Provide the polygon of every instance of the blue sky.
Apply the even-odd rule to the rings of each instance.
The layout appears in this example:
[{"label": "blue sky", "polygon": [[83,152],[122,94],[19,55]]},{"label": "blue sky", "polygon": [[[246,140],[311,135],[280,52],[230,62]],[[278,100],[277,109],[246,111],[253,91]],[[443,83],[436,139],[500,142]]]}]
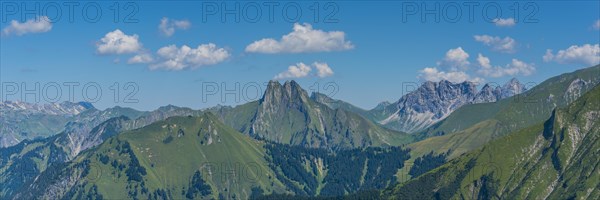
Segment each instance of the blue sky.
[{"label": "blue sky", "polygon": [[[74,8],[73,21],[69,20],[69,9],[61,2],[40,2],[36,13],[22,12],[23,6],[35,9],[35,2],[24,3],[2,2],[0,8],[2,35],[0,39],[0,76],[2,84],[2,100],[34,101],[34,95],[25,93],[21,87],[16,93],[13,86],[25,87],[36,92],[41,103],[58,100],[94,100],[95,107],[104,108],[119,105],[144,110],[150,110],[169,104],[194,108],[206,108],[217,104],[234,105],[259,98],[256,86],[262,86],[271,79],[296,80],[308,91],[320,91],[364,108],[371,108],[381,101],[396,101],[412,86],[423,81],[445,79],[503,83],[513,77],[525,82],[538,83],[552,76],[590,66],[599,62],[600,21],[600,4],[596,1],[510,2],[481,2],[474,8],[473,20],[469,20],[469,8],[462,2],[429,2],[351,1],[330,3],[323,1],[281,2],[273,8],[273,21],[269,20],[268,7],[262,2],[239,2],[240,10],[232,11],[240,16],[239,23],[231,13],[222,21],[223,9],[234,9],[236,2],[153,1],[130,4],[118,2],[119,15],[115,23],[115,2],[101,2],[97,4],[102,13],[94,23],[94,5],[82,3]],[[423,6],[432,9],[437,3],[440,8],[422,19]],[[141,56],[143,63],[131,64],[130,59],[136,55]],[[260,6],[261,18],[252,22],[255,15],[256,5]],[[79,83],[70,96],[68,85],[72,82]],[[297,4],[303,14],[295,20]],[[124,22],[136,7],[132,21]],[[97,91],[92,86],[98,86],[103,93],[96,98]],[[60,96],[55,95],[55,85],[60,85]],[[82,88],[90,88],[87,96],[82,94]],[[211,92],[215,84],[219,90],[215,95]],[[496,14],[495,4],[502,11],[501,15]],[[460,15],[456,15],[456,5],[460,6]],[[105,42],[112,38],[122,43]],[[52,8],[59,4],[60,10]]]}]

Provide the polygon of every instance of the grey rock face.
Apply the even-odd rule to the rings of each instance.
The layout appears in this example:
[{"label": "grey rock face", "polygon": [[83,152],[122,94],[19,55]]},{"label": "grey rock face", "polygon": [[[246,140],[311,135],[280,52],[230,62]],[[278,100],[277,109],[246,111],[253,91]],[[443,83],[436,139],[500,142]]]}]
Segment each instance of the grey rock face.
[{"label": "grey rock face", "polygon": [[52,103],[48,104],[37,104],[18,101],[7,101],[3,102],[0,102],[0,111],[5,112],[20,112],[23,114],[37,114],[60,115],[76,115],[86,110],[93,108],[93,107],[90,103],[84,102],[73,103],[73,102]]},{"label": "grey rock face", "polygon": [[502,86],[494,87],[489,84],[484,85],[479,92],[476,86],[473,82],[454,83],[444,80],[437,82],[426,82],[416,90],[405,95],[398,101],[385,107],[384,109],[374,110],[372,111],[391,113],[386,115],[384,119],[379,121],[380,124],[392,129],[407,132],[415,132],[423,129],[443,119],[457,109],[468,104],[496,102],[498,100],[522,93],[526,90],[525,86],[514,78]]},{"label": "grey rock face", "polygon": [[500,90],[501,94],[500,99],[502,99],[510,97],[523,92],[527,89],[524,84],[522,84],[515,78],[513,78],[503,86],[502,86]]},{"label": "grey rock face", "polygon": [[564,95],[564,99],[569,103],[573,102],[574,101],[580,97],[588,88],[589,87],[593,86],[593,83],[592,85],[590,80],[590,82],[585,82],[587,81],[578,78],[571,82]]},{"label": "grey rock face", "polygon": [[335,107],[341,106],[345,107],[349,106],[344,103],[327,100],[323,103],[317,102],[327,97],[323,96],[319,97],[314,93],[312,98],[294,81],[287,81],[282,86],[279,82],[271,81],[268,86],[262,99],[258,101],[258,105],[255,110],[245,112],[253,112],[252,117],[242,124],[240,131],[255,138],[275,142],[315,148],[337,149],[362,148],[369,146],[387,146],[404,142],[410,140],[410,136],[383,128],[353,112],[339,108],[330,108],[324,103],[331,102],[330,106]]}]

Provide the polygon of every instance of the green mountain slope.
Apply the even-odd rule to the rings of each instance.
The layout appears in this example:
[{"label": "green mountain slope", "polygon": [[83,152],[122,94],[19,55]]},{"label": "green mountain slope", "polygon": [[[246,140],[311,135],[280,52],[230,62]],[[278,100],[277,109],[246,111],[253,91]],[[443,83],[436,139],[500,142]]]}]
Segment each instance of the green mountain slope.
[{"label": "green mountain slope", "polygon": [[211,114],[207,114],[200,117],[173,117],[136,130],[126,132],[108,140],[93,150],[84,152],[72,162],[43,173],[35,183],[24,189],[15,198],[43,197],[52,199],[65,197],[69,199],[100,195],[104,198],[112,199],[131,198],[154,199],[165,196],[177,199],[190,198],[247,198],[252,194],[253,188],[259,188],[268,193],[275,191],[283,192],[283,185],[273,177],[265,159],[265,151],[261,143],[253,140],[224,125]]},{"label": "green mountain slope", "polygon": [[313,101],[323,104],[327,106],[332,109],[340,109],[349,111],[360,115],[367,119],[373,119],[375,118],[369,110],[367,110],[360,108],[342,100],[334,99],[324,94],[316,92],[313,92],[310,97]]},{"label": "green mountain slope", "polygon": [[398,199],[544,199],[594,199],[600,195],[600,87],[596,87],[576,101],[563,108],[555,110],[545,122],[522,129],[492,142],[480,149],[466,154],[443,165],[415,179],[384,191],[383,197]]},{"label": "green mountain slope", "polygon": [[421,138],[442,134],[446,134],[464,130],[487,120],[498,122],[503,127],[496,130],[490,130],[495,134],[500,135],[526,127],[542,121],[547,118],[555,107],[562,107],[572,102],[595,86],[600,82],[600,65],[595,66],[560,75],[549,79],[537,85],[531,89],[521,94],[493,103],[476,104],[464,106],[455,111],[443,121],[420,133]]},{"label": "green mountain slope", "polygon": [[[172,106],[166,106],[150,112],[142,112],[118,106],[101,111],[93,108],[84,111],[71,119],[64,128],[62,132],[50,137],[31,140],[26,140],[12,147],[4,148],[0,148],[0,184],[0,199],[10,197],[29,181],[33,180],[41,173],[50,167],[70,161],[81,152],[98,145],[107,139],[125,130],[129,130],[147,125],[153,122],[164,119],[171,116],[198,115],[202,112],[192,110],[188,108],[183,108]],[[130,118],[138,118],[134,120],[130,120]]]},{"label": "green mountain slope", "polygon": [[334,153],[322,148],[311,148],[259,141],[255,140],[224,125],[211,113],[207,113],[200,117],[173,117],[136,130],[127,131],[108,139],[99,146],[85,151],[70,162],[56,163],[28,182],[12,197],[17,199],[42,198],[57,199],[103,198],[114,199],[132,198],[147,199],[177,199],[196,198],[245,199],[267,194],[293,194],[301,196],[332,195],[343,195],[367,189],[382,189],[396,182],[394,175],[409,157],[408,150],[397,147],[381,148],[371,147],[364,149],[341,150]]},{"label": "green mountain slope", "polygon": [[79,148],[93,146],[97,145],[105,139],[110,137],[119,132],[122,124],[129,119],[124,116],[110,119],[99,125],[86,136],[89,136],[80,141],[76,141],[67,131],[48,138],[34,140],[32,141],[27,140],[17,145],[6,148],[0,148],[0,183],[0,197],[4,198],[9,197],[26,183],[32,180],[42,172],[54,165],[66,162],[74,157]]},{"label": "green mountain slope", "polygon": [[381,148],[379,147],[371,147],[364,149],[343,150],[332,153],[320,148],[309,148],[271,143],[266,146],[270,162],[270,166],[276,173],[276,178],[282,181],[292,193],[298,196],[308,196],[312,197],[319,196],[339,196],[364,190],[382,189],[396,183],[396,179],[394,175],[398,170],[404,168],[404,163],[409,157],[409,150],[398,147]]},{"label": "green mountain slope", "polygon": [[263,97],[258,102],[252,102],[224,111],[212,111],[220,116],[224,122],[239,131],[255,138],[285,144],[300,145],[305,147],[334,149],[364,148],[370,146],[395,146],[412,142],[414,137],[405,133],[390,130],[379,126],[355,113],[342,109],[333,109],[310,98],[306,92],[294,81],[287,82],[282,85],[278,82],[270,81]]},{"label": "green mountain slope", "polygon": [[524,93],[493,103],[476,104],[463,106],[442,121],[434,125],[418,135],[423,140],[410,145],[413,157],[418,157],[432,151],[443,153],[450,151],[449,157],[452,158],[479,147],[494,139],[509,133],[541,122],[550,117],[553,109],[557,107],[564,107],[595,86],[600,82],[600,65],[588,68],[550,78]]}]

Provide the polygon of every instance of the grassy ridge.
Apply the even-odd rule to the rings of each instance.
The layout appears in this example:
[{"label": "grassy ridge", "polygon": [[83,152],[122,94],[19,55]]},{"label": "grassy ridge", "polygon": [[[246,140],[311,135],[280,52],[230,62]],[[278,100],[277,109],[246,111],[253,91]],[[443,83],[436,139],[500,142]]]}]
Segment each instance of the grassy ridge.
[{"label": "grassy ridge", "polygon": [[[487,120],[497,120],[504,129],[495,129],[494,134],[502,135],[540,122],[548,118],[555,107],[563,107],[592,88],[600,82],[600,65],[595,66],[560,75],[549,79],[541,83],[529,90],[521,94],[492,103],[466,105],[453,112],[449,117],[418,134],[422,139],[431,136],[441,133],[449,134],[466,129]],[[568,90],[572,83],[579,79],[589,83],[574,97],[570,94]]]},{"label": "grassy ridge", "polygon": [[[492,140],[526,127],[541,123],[549,117],[555,107],[563,107],[572,102],[577,97],[588,91],[600,82],[600,65],[550,78],[524,93],[493,103],[474,104],[461,107],[445,119],[422,132],[416,135],[422,140],[409,145],[412,159],[406,162],[412,162],[414,158],[422,156],[430,152],[443,153],[450,151],[449,158],[454,158],[464,153],[482,146]],[[570,85],[578,80],[582,80],[588,83],[575,94],[569,92]]]},{"label": "grassy ridge", "polygon": [[[61,170],[61,174],[68,174],[78,178],[69,183],[55,183],[62,178],[49,172],[41,176],[48,181],[38,181],[38,190],[26,188],[35,197],[56,198],[62,196],[75,199],[96,194],[109,199],[133,198],[152,199],[164,196],[177,199],[184,199],[192,186],[192,178],[197,171],[200,175],[203,183],[209,186],[208,194],[201,196],[197,194],[193,198],[248,198],[252,193],[252,188],[260,188],[266,193],[276,192],[284,193],[283,185],[274,178],[265,158],[265,151],[262,143],[254,140],[224,125],[213,114],[205,114],[201,117],[173,117],[142,128],[123,133],[106,141],[98,147],[83,153]],[[61,184],[70,190],[57,192],[54,188]],[[19,194],[25,198],[30,197],[26,194]]]},{"label": "grassy ridge", "polygon": [[384,192],[384,198],[406,198],[431,199],[440,197],[453,198],[484,199],[496,198],[507,199],[543,198],[556,199],[563,199],[576,198],[587,199],[599,195],[600,173],[599,165],[600,147],[600,86],[590,92],[565,108],[556,110],[546,122],[537,124],[510,134],[492,142],[475,151],[470,152],[451,161],[444,165],[421,176],[416,179],[399,185]]}]

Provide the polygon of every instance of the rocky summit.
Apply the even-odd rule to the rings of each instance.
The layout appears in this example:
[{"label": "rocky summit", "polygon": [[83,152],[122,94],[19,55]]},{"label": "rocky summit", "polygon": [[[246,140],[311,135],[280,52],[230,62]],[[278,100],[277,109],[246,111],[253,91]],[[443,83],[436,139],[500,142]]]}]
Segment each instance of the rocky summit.
[{"label": "rocky summit", "polygon": [[485,84],[479,92],[474,82],[453,83],[446,80],[435,82],[428,81],[415,90],[405,95],[397,102],[387,105],[382,109],[374,109],[370,112],[378,112],[371,114],[377,122],[389,128],[400,131],[412,133],[423,129],[443,119],[460,107],[469,104],[494,102],[523,92],[528,89],[524,85],[514,78],[502,86],[493,87],[492,84]]}]

